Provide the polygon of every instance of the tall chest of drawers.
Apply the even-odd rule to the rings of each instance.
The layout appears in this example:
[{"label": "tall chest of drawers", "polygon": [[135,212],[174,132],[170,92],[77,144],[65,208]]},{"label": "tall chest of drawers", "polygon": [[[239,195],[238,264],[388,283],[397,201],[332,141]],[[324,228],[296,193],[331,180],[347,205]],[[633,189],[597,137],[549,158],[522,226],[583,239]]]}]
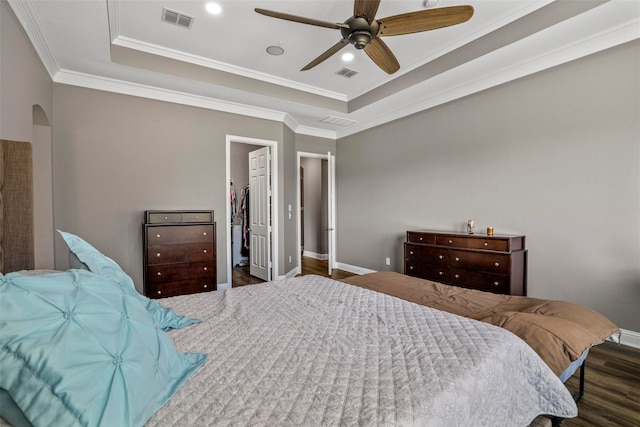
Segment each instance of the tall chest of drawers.
[{"label": "tall chest of drawers", "polygon": [[428,231],[408,231],[404,245],[405,258],[404,265],[405,274],[452,285],[497,293],[515,295],[526,295],[527,267],[527,251],[525,247],[525,236],[501,235],[484,235]]},{"label": "tall chest of drawers", "polygon": [[216,290],[217,285],[216,262],[216,228],[213,211],[145,211],[145,221],[143,229],[144,294],[151,298],[158,298]]}]

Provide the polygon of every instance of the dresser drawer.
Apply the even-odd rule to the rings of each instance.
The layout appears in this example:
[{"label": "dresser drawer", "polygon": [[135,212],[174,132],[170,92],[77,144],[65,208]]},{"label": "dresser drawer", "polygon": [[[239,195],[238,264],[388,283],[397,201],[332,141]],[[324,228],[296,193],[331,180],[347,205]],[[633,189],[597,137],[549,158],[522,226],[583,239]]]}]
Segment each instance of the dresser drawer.
[{"label": "dresser drawer", "polygon": [[212,280],[194,279],[180,281],[168,282],[160,284],[150,284],[147,289],[149,298],[161,298],[179,295],[196,293],[216,290],[216,285]]},{"label": "dresser drawer", "polygon": [[444,265],[448,265],[449,261],[449,250],[442,248],[410,244],[405,244],[405,257],[407,261],[423,262],[433,264]]},{"label": "dresser drawer", "polygon": [[175,226],[151,226],[147,227],[147,243],[149,246],[193,243],[209,243],[214,241],[214,225],[177,225]]},{"label": "dresser drawer", "polygon": [[508,251],[509,247],[509,241],[503,239],[481,238],[470,238],[467,242],[467,248],[480,249],[499,251]]},{"label": "dresser drawer", "polygon": [[214,259],[214,251],[212,243],[197,243],[195,244],[161,245],[153,246],[149,246],[147,250],[147,264],[150,265],[182,262],[195,261],[202,261]]},{"label": "dresser drawer", "polygon": [[152,224],[159,223],[176,223],[182,221],[182,213],[172,213],[166,212],[164,213],[160,212],[158,213],[149,213],[147,221]]},{"label": "dresser drawer", "polygon": [[509,255],[493,254],[491,253],[455,250],[451,250],[450,255],[451,268],[461,268],[501,274],[508,274],[510,265],[510,259]]},{"label": "dresser drawer", "polygon": [[176,281],[197,278],[215,278],[215,265],[213,260],[207,261],[189,262],[170,264],[158,264],[148,266],[148,270],[147,278],[149,283],[161,283],[169,281]]},{"label": "dresser drawer", "polygon": [[427,233],[413,232],[407,232],[407,242],[414,243],[435,244],[436,240],[436,236],[432,234]]},{"label": "dresser drawer", "polygon": [[496,293],[508,293],[510,283],[509,276],[505,275],[486,273],[472,270],[468,270],[456,268],[452,268],[450,274],[450,283],[451,285],[471,288],[483,291],[488,291]]},{"label": "dresser drawer", "polygon": [[405,265],[405,274],[409,276],[413,276],[444,283],[448,282],[450,278],[449,267],[444,265],[427,264],[418,262],[414,263],[407,262]]},{"label": "dresser drawer", "polygon": [[468,238],[464,237],[459,237],[447,235],[437,235],[436,238],[436,244],[448,247],[452,247],[465,248],[468,246]]},{"label": "dresser drawer", "polygon": [[209,223],[213,222],[213,211],[190,211],[186,212],[176,211],[146,211],[146,223],[151,224],[185,223]]},{"label": "dresser drawer", "polygon": [[189,223],[204,223],[213,222],[213,216],[211,212],[189,212],[182,214],[182,222]]}]

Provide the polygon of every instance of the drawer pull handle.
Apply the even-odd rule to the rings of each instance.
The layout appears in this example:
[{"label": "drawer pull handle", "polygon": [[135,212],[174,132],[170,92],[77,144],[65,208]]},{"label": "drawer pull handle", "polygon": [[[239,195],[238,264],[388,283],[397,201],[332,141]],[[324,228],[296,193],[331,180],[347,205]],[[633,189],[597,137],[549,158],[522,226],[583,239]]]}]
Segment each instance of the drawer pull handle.
[{"label": "drawer pull handle", "polygon": [[460,261],[460,259],[461,258],[457,257],[456,256],[455,261]]},{"label": "drawer pull handle", "polygon": [[498,285],[499,287],[499,282],[494,282],[493,285],[497,287]]},{"label": "drawer pull handle", "polygon": [[156,253],[158,254],[155,256],[160,257],[160,253]]},{"label": "drawer pull handle", "polygon": [[203,232],[203,235],[205,236],[208,234],[205,232]]},{"label": "drawer pull handle", "polygon": [[157,234],[157,238],[160,238],[160,234]]},{"label": "drawer pull handle", "polygon": [[452,240],[449,240],[448,243],[451,244],[453,243]]},{"label": "drawer pull handle", "polygon": [[439,257],[439,259],[443,259],[443,255],[439,255],[438,259]]},{"label": "drawer pull handle", "polygon": [[422,241],[423,239],[423,237],[420,237],[419,240]]},{"label": "drawer pull handle", "polygon": [[500,263],[499,262],[495,262],[494,266],[495,265],[497,267],[501,266],[500,265]]},{"label": "drawer pull handle", "polygon": [[159,291],[158,289],[157,294],[161,294],[162,293],[160,289]]},{"label": "drawer pull handle", "polygon": [[485,247],[489,245],[488,244],[486,241],[484,244]]},{"label": "drawer pull handle", "polygon": [[160,276],[161,276],[162,273],[161,272],[157,272],[157,275]]},{"label": "drawer pull handle", "polygon": [[457,274],[453,277],[457,278],[461,277]]},{"label": "drawer pull handle", "polygon": [[415,268],[412,266],[410,266],[409,269],[412,270]]},{"label": "drawer pull handle", "polygon": [[207,253],[207,250],[205,249],[202,251],[205,253]]},{"label": "drawer pull handle", "polygon": [[195,219],[199,219],[199,216],[195,216]]},{"label": "drawer pull handle", "polygon": [[410,255],[413,255],[415,253],[412,251],[410,251]]},{"label": "drawer pull handle", "polygon": [[206,283],[205,285],[204,283],[203,288],[207,288],[208,287]]},{"label": "drawer pull handle", "polygon": [[443,275],[444,273],[441,271],[438,272],[439,275]]},{"label": "drawer pull handle", "polygon": [[204,267],[204,271],[207,271],[207,267]]},{"label": "drawer pull handle", "polygon": [[167,220],[168,218],[169,217],[165,216],[164,219]]}]

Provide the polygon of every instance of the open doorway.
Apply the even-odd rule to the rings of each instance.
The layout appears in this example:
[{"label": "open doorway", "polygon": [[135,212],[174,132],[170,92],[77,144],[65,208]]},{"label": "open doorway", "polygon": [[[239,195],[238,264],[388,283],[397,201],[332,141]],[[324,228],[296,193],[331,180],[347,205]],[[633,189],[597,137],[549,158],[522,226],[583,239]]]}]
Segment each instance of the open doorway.
[{"label": "open doorway", "polygon": [[[335,265],[335,231],[334,220],[335,192],[333,186],[334,179],[333,174],[333,156],[328,153],[324,154],[307,153],[299,152],[298,157],[298,210],[300,220],[298,224],[298,264],[301,274],[318,274],[314,272],[305,272],[305,266],[313,264],[314,268],[322,264],[326,265],[326,273],[330,276]],[[308,262],[313,259],[313,263]]]},{"label": "open doorway", "polygon": [[[259,283],[277,277],[277,216],[277,146],[275,141],[264,140],[234,136],[227,136],[226,156],[227,192],[229,199],[227,206],[227,282],[224,288],[246,284]],[[255,179],[251,185],[250,160],[252,153],[267,152],[264,158],[268,163],[267,170],[274,171],[265,177],[271,189],[269,196],[260,200],[255,199],[258,189]],[[255,256],[256,236],[251,226],[250,211],[266,213],[261,217],[267,221],[261,221],[262,230],[259,241],[264,243],[260,257]],[[256,277],[251,260],[261,260],[262,277]]]}]

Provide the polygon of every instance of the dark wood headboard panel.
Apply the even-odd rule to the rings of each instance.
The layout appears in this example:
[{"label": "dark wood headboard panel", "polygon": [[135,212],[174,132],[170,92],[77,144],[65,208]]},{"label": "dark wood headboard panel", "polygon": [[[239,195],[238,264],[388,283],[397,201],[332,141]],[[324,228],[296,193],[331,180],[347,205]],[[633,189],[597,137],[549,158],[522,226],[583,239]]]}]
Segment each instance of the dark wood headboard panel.
[{"label": "dark wood headboard panel", "polygon": [[0,140],[0,269],[2,273],[34,268],[34,224],[33,201],[33,177],[31,143],[25,142]]}]

